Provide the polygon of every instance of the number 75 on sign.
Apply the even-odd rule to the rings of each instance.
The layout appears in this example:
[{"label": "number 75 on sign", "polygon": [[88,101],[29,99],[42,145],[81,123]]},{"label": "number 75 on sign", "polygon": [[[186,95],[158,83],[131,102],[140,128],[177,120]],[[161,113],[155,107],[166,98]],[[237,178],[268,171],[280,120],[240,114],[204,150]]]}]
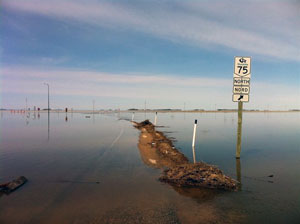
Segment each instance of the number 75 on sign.
[{"label": "number 75 on sign", "polygon": [[240,57],[235,57],[234,66],[234,77],[243,77],[250,78],[251,74],[251,57],[242,57],[238,56]]}]

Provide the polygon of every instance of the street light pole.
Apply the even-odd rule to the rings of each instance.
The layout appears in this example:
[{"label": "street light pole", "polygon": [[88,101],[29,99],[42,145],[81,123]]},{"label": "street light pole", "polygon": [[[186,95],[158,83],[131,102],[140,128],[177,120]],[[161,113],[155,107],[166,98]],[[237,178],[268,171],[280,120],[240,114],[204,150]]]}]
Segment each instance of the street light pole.
[{"label": "street light pole", "polygon": [[49,84],[48,83],[44,83],[46,86],[47,84],[48,90],[48,143],[50,139],[50,104],[49,89]]},{"label": "street light pole", "polygon": [[50,111],[50,103],[49,90],[49,84],[47,83],[45,83],[43,84],[47,85],[48,89],[48,111]]}]

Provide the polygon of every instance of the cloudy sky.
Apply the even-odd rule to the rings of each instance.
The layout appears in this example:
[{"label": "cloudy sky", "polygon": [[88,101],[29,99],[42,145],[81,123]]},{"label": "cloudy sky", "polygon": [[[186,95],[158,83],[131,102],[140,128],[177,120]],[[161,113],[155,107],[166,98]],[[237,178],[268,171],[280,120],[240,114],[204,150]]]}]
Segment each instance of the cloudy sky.
[{"label": "cloudy sky", "polygon": [[173,1],[139,0],[106,1],[86,0],[1,0],[0,5],[0,79],[1,107],[6,108],[24,107],[27,96],[29,106],[39,106],[43,108],[47,106],[47,87],[42,83],[49,82],[51,94],[51,107],[92,108],[92,101],[96,100],[96,108],[143,108],[145,99],[149,108],[182,108],[185,101],[187,109],[200,108],[208,109],[221,108],[236,108],[237,104],[232,102],[233,56],[252,56],[252,75],[250,91],[250,102],[244,106],[249,109],[281,109],[300,108],[300,0],[258,0],[246,1],[230,0]]}]

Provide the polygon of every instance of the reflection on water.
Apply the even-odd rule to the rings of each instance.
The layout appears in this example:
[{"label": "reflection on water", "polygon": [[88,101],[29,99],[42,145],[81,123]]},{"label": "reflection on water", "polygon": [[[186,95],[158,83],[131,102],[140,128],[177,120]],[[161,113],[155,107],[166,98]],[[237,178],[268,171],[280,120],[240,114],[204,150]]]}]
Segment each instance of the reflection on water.
[{"label": "reflection on water", "polygon": [[[298,223],[300,219],[299,197],[300,175],[299,171],[300,145],[299,113],[244,113],[241,159],[235,160],[236,129],[237,113],[159,113],[160,131],[166,131],[168,136],[176,138],[175,144],[192,162],[201,161],[216,165],[226,173],[244,184],[239,192],[229,193],[217,192],[204,189],[180,188],[161,183],[157,180],[160,175],[160,169],[152,169],[166,166],[168,162],[158,157],[151,145],[139,140],[139,131],[133,128],[130,122],[118,119],[132,120],[132,113],[119,113],[93,114],[93,119],[87,119],[84,114],[72,113],[70,117],[54,112],[41,111],[35,115],[31,112],[26,114],[1,112],[0,149],[0,183],[5,182],[23,174],[29,179],[28,183],[12,194],[0,196],[0,223],[103,223],[103,219],[108,223],[258,223]],[[191,150],[192,132],[191,122],[198,120],[196,148]],[[140,121],[147,117],[154,122],[155,113],[143,113],[134,114],[134,120]],[[241,160],[244,168],[241,173]]]},{"label": "reflection on water", "polygon": [[196,147],[192,146],[193,158],[193,162],[196,163],[196,159],[195,148]]},{"label": "reflection on water", "polygon": [[47,137],[48,143],[50,139],[50,112],[48,109],[47,116],[48,114],[47,119],[47,127],[48,133]]},{"label": "reflection on water", "polygon": [[240,190],[242,189],[241,174],[241,163],[239,158],[236,158],[236,177],[238,182],[239,180],[239,184],[240,183],[238,187],[239,187],[239,191]]},{"label": "reflection on water", "polygon": [[172,186],[173,189],[178,193],[183,196],[191,198],[196,201],[200,203],[202,203],[206,201],[209,201],[213,199],[217,196],[225,192],[215,190],[202,188],[184,187]]}]

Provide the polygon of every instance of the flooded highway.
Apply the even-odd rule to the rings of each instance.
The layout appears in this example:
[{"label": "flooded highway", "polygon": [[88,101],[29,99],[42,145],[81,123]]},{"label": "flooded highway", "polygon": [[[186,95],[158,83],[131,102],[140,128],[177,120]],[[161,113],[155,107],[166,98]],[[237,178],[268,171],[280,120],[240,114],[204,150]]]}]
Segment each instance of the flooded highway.
[{"label": "flooded highway", "polygon": [[[201,161],[218,166],[227,175],[242,182],[238,192],[229,192],[198,188],[184,188],[174,186],[157,181],[161,174],[161,165],[166,162],[157,158],[158,163],[153,162],[153,153],[139,143],[140,132],[131,124],[132,113],[87,114],[75,113],[50,113],[49,124],[47,113],[32,113],[20,114],[1,111],[0,124],[0,183],[8,181],[19,176],[25,176],[29,182],[9,195],[0,194],[0,223],[159,223],[299,223],[300,217],[300,162],[300,125],[300,113],[263,113],[245,112],[243,116],[243,130],[241,156],[240,160],[235,159],[237,113],[157,113],[157,129],[173,140],[173,144],[191,161]],[[154,123],[155,113],[135,113],[134,120],[139,122],[148,119]],[[194,157],[192,147],[192,140],[194,119],[198,119],[198,126]]]}]

